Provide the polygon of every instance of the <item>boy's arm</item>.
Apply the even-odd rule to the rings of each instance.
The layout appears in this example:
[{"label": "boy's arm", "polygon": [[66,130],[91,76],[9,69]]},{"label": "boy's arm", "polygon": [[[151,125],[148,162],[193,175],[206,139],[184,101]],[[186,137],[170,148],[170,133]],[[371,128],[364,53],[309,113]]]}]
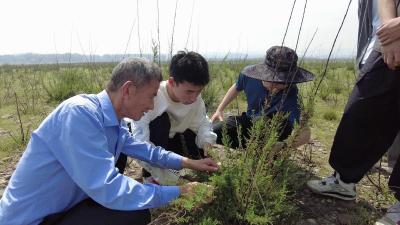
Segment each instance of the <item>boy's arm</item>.
[{"label": "boy's arm", "polygon": [[196,139],[195,141],[197,146],[205,151],[205,155],[207,155],[206,152],[208,147],[216,142],[217,136],[212,130],[212,125],[210,120],[206,113],[205,105],[203,100],[201,98],[201,102],[198,106],[197,112],[190,125],[189,128],[197,133]]},{"label": "boy's arm", "polygon": [[219,105],[216,111],[211,118],[211,120],[212,122],[218,119],[221,121],[225,120],[224,119],[223,112],[226,107],[227,106],[231,103],[233,99],[234,99],[238,96],[239,92],[237,89],[236,83],[229,88],[223,99]]}]

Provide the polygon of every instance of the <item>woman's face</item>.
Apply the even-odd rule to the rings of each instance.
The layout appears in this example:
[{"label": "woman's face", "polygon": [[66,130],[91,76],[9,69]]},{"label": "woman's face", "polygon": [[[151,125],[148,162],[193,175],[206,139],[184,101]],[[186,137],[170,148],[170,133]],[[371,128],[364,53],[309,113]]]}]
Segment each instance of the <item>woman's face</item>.
[{"label": "woman's face", "polygon": [[287,84],[271,82],[267,81],[262,81],[263,86],[268,90],[271,95],[275,94],[284,89],[287,88],[288,85]]}]

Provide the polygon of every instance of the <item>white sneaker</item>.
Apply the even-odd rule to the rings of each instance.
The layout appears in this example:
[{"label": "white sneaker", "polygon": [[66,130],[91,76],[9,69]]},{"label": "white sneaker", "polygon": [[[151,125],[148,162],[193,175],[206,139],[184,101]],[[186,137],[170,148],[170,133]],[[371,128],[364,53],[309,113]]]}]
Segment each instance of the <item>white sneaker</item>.
[{"label": "white sneaker", "polygon": [[340,199],[345,200],[354,200],[356,197],[356,191],[355,184],[353,183],[344,183],[340,178],[339,174],[335,172],[334,174],[321,180],[312,180],[307,182],[307,186],[315,193]]},{"label": "white sneaker", "polygon": [[387,212],[381,219],[376,222],[375,221],[375,225],[400,225],[400,202],[397,202],[396,204],[390,207],[387,211]]}]

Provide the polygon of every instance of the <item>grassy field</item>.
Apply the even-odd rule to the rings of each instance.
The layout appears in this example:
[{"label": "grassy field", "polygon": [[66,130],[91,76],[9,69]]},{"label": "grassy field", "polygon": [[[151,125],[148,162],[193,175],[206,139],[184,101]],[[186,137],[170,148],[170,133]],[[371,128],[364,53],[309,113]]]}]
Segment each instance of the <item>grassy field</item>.
[{"label": "grassy field", "polygon": [[[270,154],[274,140],[266,137],[261,144],[257,136],[269,127],[262,127],[254,130],[253,147],[249,147],[245,156],[241,154],[229,157],[220,173],[203,179],[216,187],[214,194],[215,202],[205,207],[199,199],[184,199],[185,202],[173,205],[166,210],[170,213],[161,221],[179,224],[195,223],[200,224],[298,224],[311,216],[320,224],[324,224],[313,214],[304,209],[298,200],[307,195],[303,195],[305,181],[312,176],[326,176],[331,172],[327,162],[330,147],[345,104],[355,81],[354,61],[335,61],[330,63],[325,78],[321,80],[325,61],[305,61],[302,66],[316,74],[316,81],[299,85],[304,111],[311,118],[301,121],[311,127],[312,137],[310,144],[299,149],[288,149],[272,159]],[[51,110],[62,101],[78,93],[96,93],[102,90],[115,63],[93,63],[91,64],[30,65],[22,66],[0,66],[0,160],[0,169],[5,170],[10,166],[7,158],[18,156],[25,148],[31,131],[35,129]],[[246,60],[222,61],[209,62],[212,80],[202,94],[207,106],[210,117],[227,90],[235,81],[243,66],[254,63]],[[367,224],[374,220],[381,213],[380,209],[393,202],[393,198],[389,193],[382,177],[382,190],[376,194],[377,188],[362,180],[357,202],[348,212],[352,216],[349,224]],[[234,114],[245,111],[246,106],[244,93],[225,110]],[[254,185],[254,189],[243,189],[249,182]],[[167,77],[167,65],[163,64],[163,76]],[[372,179],[379,179],[381,174],[371,173]],[[337,207],[337,203],[330,199],[330,207]],[[198,196],[208,195],[201,188]],[[317,93],[315,87],[321,81],[321,85]],[[271,160],[271,165],[266,168],[265,163]],[[264,161],[260,163],[260,159],[265,156]],[[163,214],[156,211],[155,216]]]}]

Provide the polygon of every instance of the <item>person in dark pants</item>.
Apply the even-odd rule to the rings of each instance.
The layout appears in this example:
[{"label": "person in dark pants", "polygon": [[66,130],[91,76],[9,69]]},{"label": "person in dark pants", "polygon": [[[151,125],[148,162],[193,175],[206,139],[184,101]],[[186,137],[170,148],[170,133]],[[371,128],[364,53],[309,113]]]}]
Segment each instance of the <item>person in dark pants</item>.
[{"label": "person in dark pants", "polygon": [[[198,159],[207,157],[207,151],[215,141],[217,136],[212,130],[211,123],[207,115],[204,102],[200,94],[209,81],[209,70],[207,61],[199,53],[180,51],[172,57],[169,67],[169,79],[161,82],[157,95],[155,99],[154,109],[149,111],[138,121],[126,120],[131,124],[132,130],[132,134],[136,140],[144,141],[170,149],[172,151],[193,159]],[[140,161],[138,161],[143,168],[144,183],[169,184],[176,184],[182,174],[174,170],[161,169]]]},{"label": "person in dark pants", "polygon": [[[267,51],[264,63],[246,66],[241,72],[237,81],[227,92],[211,119],[214,122],[213,129],[218,136],[217,143],[222,145],[223,133],[223,126],[226,126],[227,134],[229,138],[231,148],[238,148],[240,143],[245,149],[246,145],[246,141],[249,137],[249,131],[252,126],[252,120],[259,117],[264,117],[271,118],[278,113],[282,113],[287,114],[287,118],[282,121],[279,130],[279,136],[278,141],[283,141],[290,135],[294,127],[294,123],[298,123],[300,118],[300,107],[298,103],[298,90],[296,84],[313,80],[314,76],[312,73],[301,68],[297,67],[297,55],[294,50],[287,47],[274,46]],[[224,110],[238,95],[240,91],[245,91],[247,103],[247,112],[243,112],[241,116],[230,116],[224,121]],[[238,134],[239,126],[241,134]]]},{"label": "person in dark pants", "polygon": [[32,134],[29,142],[0,200],[0,225],[62,225],[66,224],[83,225],[108,225],[112,224],[127,225],[133,224],[142,225],[150,222],[149,209],[166,205],[184,193],[195,194],[194,187],[199,183],[193,182],[179,186],[163,186],[151,184],[142,184],[131,178],[120,174],[115,164],[121,153],[140,159],[155,167],[178,169],[187,168],[203,171],[217,171],[219,166],[211,159],[193,160],[150,144],[133,140],[122,118],[127,117],[137,121],[149,110],[153,109],[155,96],[162,78],[160,68],[155,64],[142,59],[128,58],[119,63],[113,70],[106,89],[97,94],[83,94],[72,97],[61,103],[40,125]]},{"label": "person in dark pants", "polygon": [[[330,155],[329,162],[335,172],[330,176],[321,180],[312,180],[307,183],[308,187],[315,193],[345,200],[352,200],[356,198],[356,189],[355,184],[359,182],[365,174],[386,152],[393,142],[400,128],[400,71],[398,67],[400,63],[400,37],[398,33],[400,17],[396,17],[396,6],[394,0],[388,0],[368,1],[359,1],[359,15],[360,23],[358,48],[364,49],[358,52],[358,61],[361,68],[357,81],[350,96],[335,135]],[[400,204],[399,202],[388,210],[388,213],[374,224],[400,224]],[[400,164],[396,162],[389,180],[389,187],[394,191],[396,199],[400,200]],[[397,32],[393,33],[394,28]]]},{"label": "person in dark pants", "polygon": [[171,129],[171,123],[167,112],[164,113],[152,121],[151,121],[149,125],[150,135],[150,141],[157,146],[161,146],[174,152],[181,155],[185,155],[193,159],[200,159],[205,157],[203,149],[198,147],[195,142],[197,136],[195,132],[190,129],[186,129],[183,133],[177,133],[171,138],[169,138],[169,133]]},{"label": "person in dark pants", "polygon": [[128,225],[132,224],[139,225],[145,225],[151,222],[151,215],[149,209],[143,210],[128,211],[116,210],[112,210],[108,209],[96,202],[92,199],[86,199],[79,203],[74,207],[66,212],[62,212],[58,213],[45,217],[40,225],[65,225],[80,224],[85,225],[89,224],[98,225]]}]

